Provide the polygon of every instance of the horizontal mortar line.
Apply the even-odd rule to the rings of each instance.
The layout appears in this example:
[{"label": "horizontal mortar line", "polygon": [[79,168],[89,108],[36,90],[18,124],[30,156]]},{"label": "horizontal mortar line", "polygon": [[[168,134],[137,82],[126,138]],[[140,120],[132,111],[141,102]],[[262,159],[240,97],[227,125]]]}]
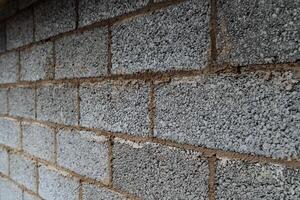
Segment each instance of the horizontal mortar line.
[{"label": "horizontal mortar line", "polygon": [[15,185],[23,191],[27,192],[29,194],[39,198],[42,200],[45,200],[35,192],[29,189],[25,186],[12,179],[12,178],[6,175],[1,172],[0,173],[0,177],[9,181]]},{"label": "horizontal mortar line", "polygon": [[170,1],[165,1],[161,2],[153,3],[146,5],[146,6],[131,12],[126,13],[122,15],[114,17],[108,19],[100,20],[91,24],[83,26],[61,33],[57,34],[41,40],[32,42],[28,44],[15,48],[10,49],[0,53],[0,56],[7,53],[15,51],[22,51],[35,45],[41,44],[45,43],[49,41],[54,41],[59,39],[63,37],[87,31],[89,31],[95,28],[112,26],[116,24],[121,23],[126,20],[128,20],[135,17],[142,16],[154,11],[166,8],[170,6],[178,4],[186,1],[188,0],[168,0]]},{"label": "horizontal mortar line", "polygon": [[[219,65],[218,67],[213,67],[207,66],[203,68],[190,70],[180,69],[182,70],[153,71],[139,72],[131,74],[118,74],[106,75],[94,77],[79,77],[59,79],[48,80],[28,81],[22,81],[14,83],[0,83],[0,88],[26,87],[34,87],[36,83],[38,88],[38,86],[46,84],[72,84],[97,83],[107,81],[127,81],[136,80],[148,82],[155,81],[163,81],[174,78],[194,77],[202,75],[208,75],[231,74],[239,74],[236,69],[239,68],[241,69],[241,74],[261,71],[266,72],[276,71],[283,72],[287,71],[300,72],[300,62],[298,63],[286,63],[268,64],[240,66]],[[296,78],[300,78],[299,73]]]},{"label": "horizontal mortar line", "polygon": [[171,140],[156,138],[158,137],[144,136],[137,136],[127,133],[114,132],[93,128],[84,127],[79,125],[68,125],[50,122],[40,120],[32,119],[28,119],[20,117],[16,117],[7,115],[0,115],[0,118],[4,118],[14,120],[40,124],[55,128],[59,128],[72,129],[80,131],[88,131],[93,132],[99,135],[108,137],[119,138],[130,141],[138,143],[154,143],[166,146],[179,148],[179,149],[196,151],[202,153],[207,157],[211,157],[215,155],[218,158],[226,158],[236,160],[244,161],[248,161],[252,163],[256,163],[269,164],[267,163],[283,165],[292,168],[300,169],[300,160],[293,159],[289,160],[290,159],[276,158],[270,157],[263,155],[252,155],[249,153],[243,153],[205,147],[197,146],[190,144],[185,144],[179,143]]}]

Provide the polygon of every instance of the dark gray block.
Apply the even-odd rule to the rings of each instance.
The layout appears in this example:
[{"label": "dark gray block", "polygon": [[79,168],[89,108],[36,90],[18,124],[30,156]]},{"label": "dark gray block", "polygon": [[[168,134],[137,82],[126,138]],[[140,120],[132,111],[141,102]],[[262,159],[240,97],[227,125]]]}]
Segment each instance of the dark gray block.
[{"label": "dark gray block", "polygon": [[300,122],[300,83],[294,78],[292,73],[287,72],[282,74],[278,73],[271,74],[273,77],[270,81],[266,74],[255,73],[238,75],[209,75],[196,77],[183,80],[175,80],[169,84],[161,85],[156,88],[156,106],[157,110],[156,115],[155,136],[162,138],[169,139],[182,143],[187,143],[211,148],[218,149],[269,156],[277,158],[289,158],[300,159],[299,146],[300,142],[299,138]]},{"label": "dark gray block", "polygon": [[6,179],[3,179],[1,176],[0,179],[0,199],[7,200],[22,200],[22,190],[14,184]]},{"label": "dark gray block", "polygon": [[18,8],[18,3],[17,1],[19,0],[9,0],[3,3],[7,3],[5,5],[1,6],[0,7],[0,20],[6,19],[11,16],[15,14]]},{"label": "dark gray block", "polygon": [[12,120],[5,118],[0,118],[0,144],[2,144],[10,147],[15,148],[19,147],[20,141],[20,127],[18,122],[14,120]]},{"label": "dark gray block", "polygon": [[87,127],[99,128],[108,131],[127,133],[138,135],[146,135],[149,133],[148,118],[148,99],[149,87],[146,83],[142,82],[131,83],[127,81],[107,81],[95,84],[85,84],[80,87],[80,95],[81,99],[80,110],[81,117],[80,118],[80,124]]},{"label": "dark gray block", "polygon": [[0,55],[0,83],[13,83],[17,81],[18,60],[18,53],[16,52],[10,52],[8,53],[7,53]]},{"label": "dark gray block", "polygon": [[1,88],[0,91],[0,114],[7,114],[7,89],[5,89]]},{"label": "dark gray block", "polygon": [[190,151],[185,151],[169,147],[165,147],[151,143],[139,144],[117,139],[114,144],[113,149],[113,183],[116,187],[133,194],[143,199],[208,199],[208,176],[209,172],[208,167],[208,161],[200,159],[201,154]]},{"label": "dark gray block", "polygon": [[75,29],[75,0],[52,0],[48,1],[45,1],[35,6],[35,16],[36,36],[36,40],[44,39],[55,35]]},{"label": "dark gray block", "polygon": [[203,0],[193,0],[174,5],[167,8],[128,20],[121,24],[114,26],[112,30],[112,72],[117,74],[124,73],[131,73],[147,71],[164,71],[174,69],[199,69],[206,66],[210,42],[209,35],[209,20],[210,10],[209,1]]},{"label": "dark gray block", "polygon": [[35,2],[39,0],[19,0],[19,9],[23,9],[30,6],[31,5]]},{"label": "dark gray block", "polygon": [[275,63],[294,62],[300,59],[300,0],[294,0],[287,1],[283,0],[252,1],[242,0],[233,0],[229,1],[223,0],[218,1],[218,45],[219,63],[229,63],[233,65],[263,64],[268,63]]},{"label": "dark gray block", "polygon": [[56,65],[55,69],[56,77],[54,77],[58,79],[62,78],[85,77],[94,77],[103,75],[107,73],[108,59],[108,33],[107,28],[96,28],[92,30],[64,37],[56,41]]},{"label": "dark gray block", "polygon": [[289,169],[279,165],[255,164],[241,161],[219,160],[217,165],[216,184],[216,199],[245,199],[260,200],[287,199],[292,200],[300,198],[300,169]]},{"label": "dark gray block", "polygon": [[83,200],[109,200],[124,200],[128,199],[126,198],[120,194],[119,194],[115,192],[105,188],[101,188],[93,185],[86,184],[84,185],[83,186]]},{"label": "dark gray block", "polygon": [[2,23],[0,23],[0,53],[6,51],[6,26],[4,22]]}]

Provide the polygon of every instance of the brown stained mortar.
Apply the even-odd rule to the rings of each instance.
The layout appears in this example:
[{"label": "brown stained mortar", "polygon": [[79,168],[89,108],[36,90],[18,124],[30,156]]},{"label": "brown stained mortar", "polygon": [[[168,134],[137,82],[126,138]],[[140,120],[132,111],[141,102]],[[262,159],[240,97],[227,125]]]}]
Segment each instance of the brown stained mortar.
[{"label": "brown stained mortar", "polygon": [[57,137],[59,129],[58,128],[54,128],[53,130],[54,142],[54,159],[53,157],[54,161],[54,164],[57,164],[58,156],[58,152],[57,154],[58,148],[58,141]]},{"label": "brown stained mortar", "polygon": [[36,185],[36,189],[38,195],[39,193],[39,186],[40,182],[39,173],[39,164],[36,160],[35,165],[35,171]]},{"label": "brown stained mortar", "polygon": [[83,200],[83,182],[81,179],[79,182],[79,200]]},{"label": "brown stained mortar", "polygon": [[113,149],[114,141],[114,137],[109,137],[108,144],[108,155],[109,159],[108,157],[109,161],[108,161],[109,163],[109,186],[112,187],[113,185]]},{"label": "brown stained mortar", "polygon": [[215,183],[217,166],[216,161],[217,160],[215,155],[211,156],[213,157],[208,158],[209,171],[208,188],[208,192],[209,200],[214,200],[216,199],[215,194],[216,187]]}]

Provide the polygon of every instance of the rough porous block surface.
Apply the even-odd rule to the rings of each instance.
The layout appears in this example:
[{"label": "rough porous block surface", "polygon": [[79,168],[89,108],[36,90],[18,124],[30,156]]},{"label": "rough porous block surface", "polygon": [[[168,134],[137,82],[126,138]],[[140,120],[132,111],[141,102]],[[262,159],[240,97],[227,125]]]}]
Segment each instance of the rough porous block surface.
[{"label": "rough porous block surface", "polygon": [[34,118],[35,116],[35,92],[34,88],[20,87],[18,88],[12,88],[10,89],[8,94],[9,100],[9,111],[10,115],[15,116],[17,116],[29,118]]},{"label": "rough porous block surface", "polygon": [[22,125],[23,135],[23,150],[37,157],[45,160],[52,161],[54,160],[54,147],[55,139],[54,130],[49,127],[43,126],[43,125],[27,123],[23,123]]},{"label": "rough porous block surface", "polygon": [[19,0],[19,9],[22,9],[28,7],[35,2],[39,0]]},{"label": "rough porous block surface", "polygon": [[132,73],[145,71],[149,70],[154,71],[164,71],[174,69],[198,69],[206,66],[210,42],[209,35],[209,1],[203,0],[192,0],[174,6],[131,19],[121,24],[114,26],[112,30],[112,72],[117,74],[122,73]]},{"label": "rough porous block surface", "polygon": [[256,164],[245,162],[239,161],[223,160],[219,160],[217,165],[216,184],[216,199],[252,199],[256,200],[261,199],[288,199],[292,200],[296,199],[300,199],[300,169],[289,169],[278,165]]},{"label": "rough porous block surface", "polygon": [[78,113],[77,108],[77,90],[76,86],[72,85],[65,84],[61,85],[50,84],[48,85],[44,85],[38,88],[37,89],[37,119],[41,120],[54,122],[57,123],[61,123],[69,125],[77,124]]},{"label": "rough porous block surface", "polygon": [[33,15],[32,10],[28,9],[30,10],[25,10],[19,13],[15,16],[7,21],[6,25],[6,29],[7,35],[6,33],[7,39],[6,37],[7,45],[7,49],[11,49],[26,45],[27,44],[31,43],[33,40]]},{"label": "rough porous block surface", "polygon": [[57,153],[57,161],[59,165],[67,168],[79,174],[95,179],[100,180],[104,182],[108,182],[109,174],[109,168],[108,141],[105,137],[101,136],[97,136],[95,133],[91,132],[71,130],[60,130],[57,137],[58,150]]},{"label": "rough porous block surface", "polygon": [[8,175],[9,167],[8,160],[9,162],[8,156],[8,152],[4,149],[0,147],[0,173],[7,175]]},{"label": "rough porous block surface", "polygon": [[49,169],[43,165],[39,167],[39,193],[42,198],[44,199],[67,200],[79,200],[79,181],[67,176],[60,174],[56,171],[51,169]]},{"label": "rough porous block surface", "polygon": [[54,75],[54,67],[53,48],[53,44],[52,42],[48,42],[39,45],[35,45],[20,52],[20,57],[21,69],[20,74],[21,78],[19,79],[26,81],[33,81],[47,79],[52,79]]},{"label": "rough porous block surface", "polygon": [[36,179],[36,166],[35,162],[19,155],[13,154],[10,157],[10,177],[14,180],[20,184],[33,191],[36,191],[36,184],[37,186]]},{"label": "rough porous block surface", "polygon": [[0,177],[0,199],[3,200],[23,200],[22,197],[22,190],[11,182],[7,180]]},{"label": "rough porous block surface", "polygon": [[7,89],[0,89],[0,103],[1,101],[0,106],[0,114],[6,114],[7,112]]},{"label": "rough porous block surface", "polygon": [[107,27],[103,28],[96,28],[92,30],[81,33],[66,36],[56,41],[55,45],[56,47],[56,64],[55,71],[57,79],[62,78],[85,77],[93,77],[102,75],[106,74],[107,70],[108,62],[108,32]]},{"label": "rough porous block surface", "polygon": [[0,53],[6,51],[6,26],[4,22],[0,23]]},{"label": "rough porous block surface", "polygon": [[75,29],[75,20],[76,16],[75,9],[75,0],[51,0],[49,1],[45,1],[35,6],[35,16],[36,36],[36,40],[40,40],[65,32]]},{"label": "rough porous block surface", "polygon": [[125,200],[128,199],[119,194],[108,189],[98,187],[93,185],[92,185],[87,184],[83,185],[83,200],[120,200]]},{"label": "rough porous block surface", "polygon": [[268,63],[294,62],[300,59],[300,28],[300,1],[296,0],[284,1],[286,0],[270,1],[259,1],[255,3],[245,0],[232,0],[230,1],[222,0],[218,2],[218,37],[219,63],[229,63],[233,65],[261,64]]},{"label": "rough porous block surface", "polygon": [[0,118],[0,144],[2,144],[13,148],[17,148],[19,145],[20,135],[20,127],[18,122],[17,121],[4,118]]},{"label": "rough porous block surface", "polygon": [[17,81],[18,60],[18,53],[16,52],[10,52],[8,53],[7,53],[0,55],[0,83],[13,83]]},{"label": "rough porous block surface", "polygon": [[147,5],[148,1],[149,0],[100,0],[96,1],[92,0],[79,0],[79,25],[82,26],[94,23],[95,22],[103,20],[130,12]]},{"label": "rough porous block surface", "polygon": [[114,141],[113,152],[113,183],[115,187],[134,194],[143,199],[208,199],[208,175],[209,173],[207,160],[200,159],[201,155],[198,153],[190,151],[185,151],[174,148],[162,146],[150,143],[139,144],[119,139]]},{"label": "rough porous block surface", "polygon": [[147,110],[149,87],[146,83],[121,81],[107,81],[95,84],[85,84],[80,87],[80,96],[81,98],[80,109],[81,118],[80,116],[81,125],[88,127],[99,128],[108,131],[127,133],[138,135],[147,135],[149,131],[148,124],[148,108]]},{"label": "rough porous block surface", "polygon": [[288,72],[283,74],[275,73],[274,74],[254,73],[238,75],[217,75],[203,76],[182,80],[175,80],[169,84],[161,85],[156,88],[156,121],[155,136],[166,139],[170,139],[178,142],[225,150],[269,156],[277,158],[289,158],[300,159],[299,146],[300,142],[299,138],[300,122],[300,85],[298,81],[294,79],[293,74]]}]

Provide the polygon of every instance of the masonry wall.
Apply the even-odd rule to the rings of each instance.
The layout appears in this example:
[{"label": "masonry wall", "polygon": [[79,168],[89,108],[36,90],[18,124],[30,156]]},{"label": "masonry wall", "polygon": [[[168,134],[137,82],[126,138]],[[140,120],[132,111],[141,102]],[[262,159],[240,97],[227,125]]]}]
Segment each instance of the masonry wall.
[{"label": "masonry wall", "polygon": [[239,0],[109,0],[105,1],[85,0],[10,0],[0,11],[0,200],[21,200],[54,199],[59,200],[130,199],[300,199],[300,0],[259,0],[255,1]]}]

